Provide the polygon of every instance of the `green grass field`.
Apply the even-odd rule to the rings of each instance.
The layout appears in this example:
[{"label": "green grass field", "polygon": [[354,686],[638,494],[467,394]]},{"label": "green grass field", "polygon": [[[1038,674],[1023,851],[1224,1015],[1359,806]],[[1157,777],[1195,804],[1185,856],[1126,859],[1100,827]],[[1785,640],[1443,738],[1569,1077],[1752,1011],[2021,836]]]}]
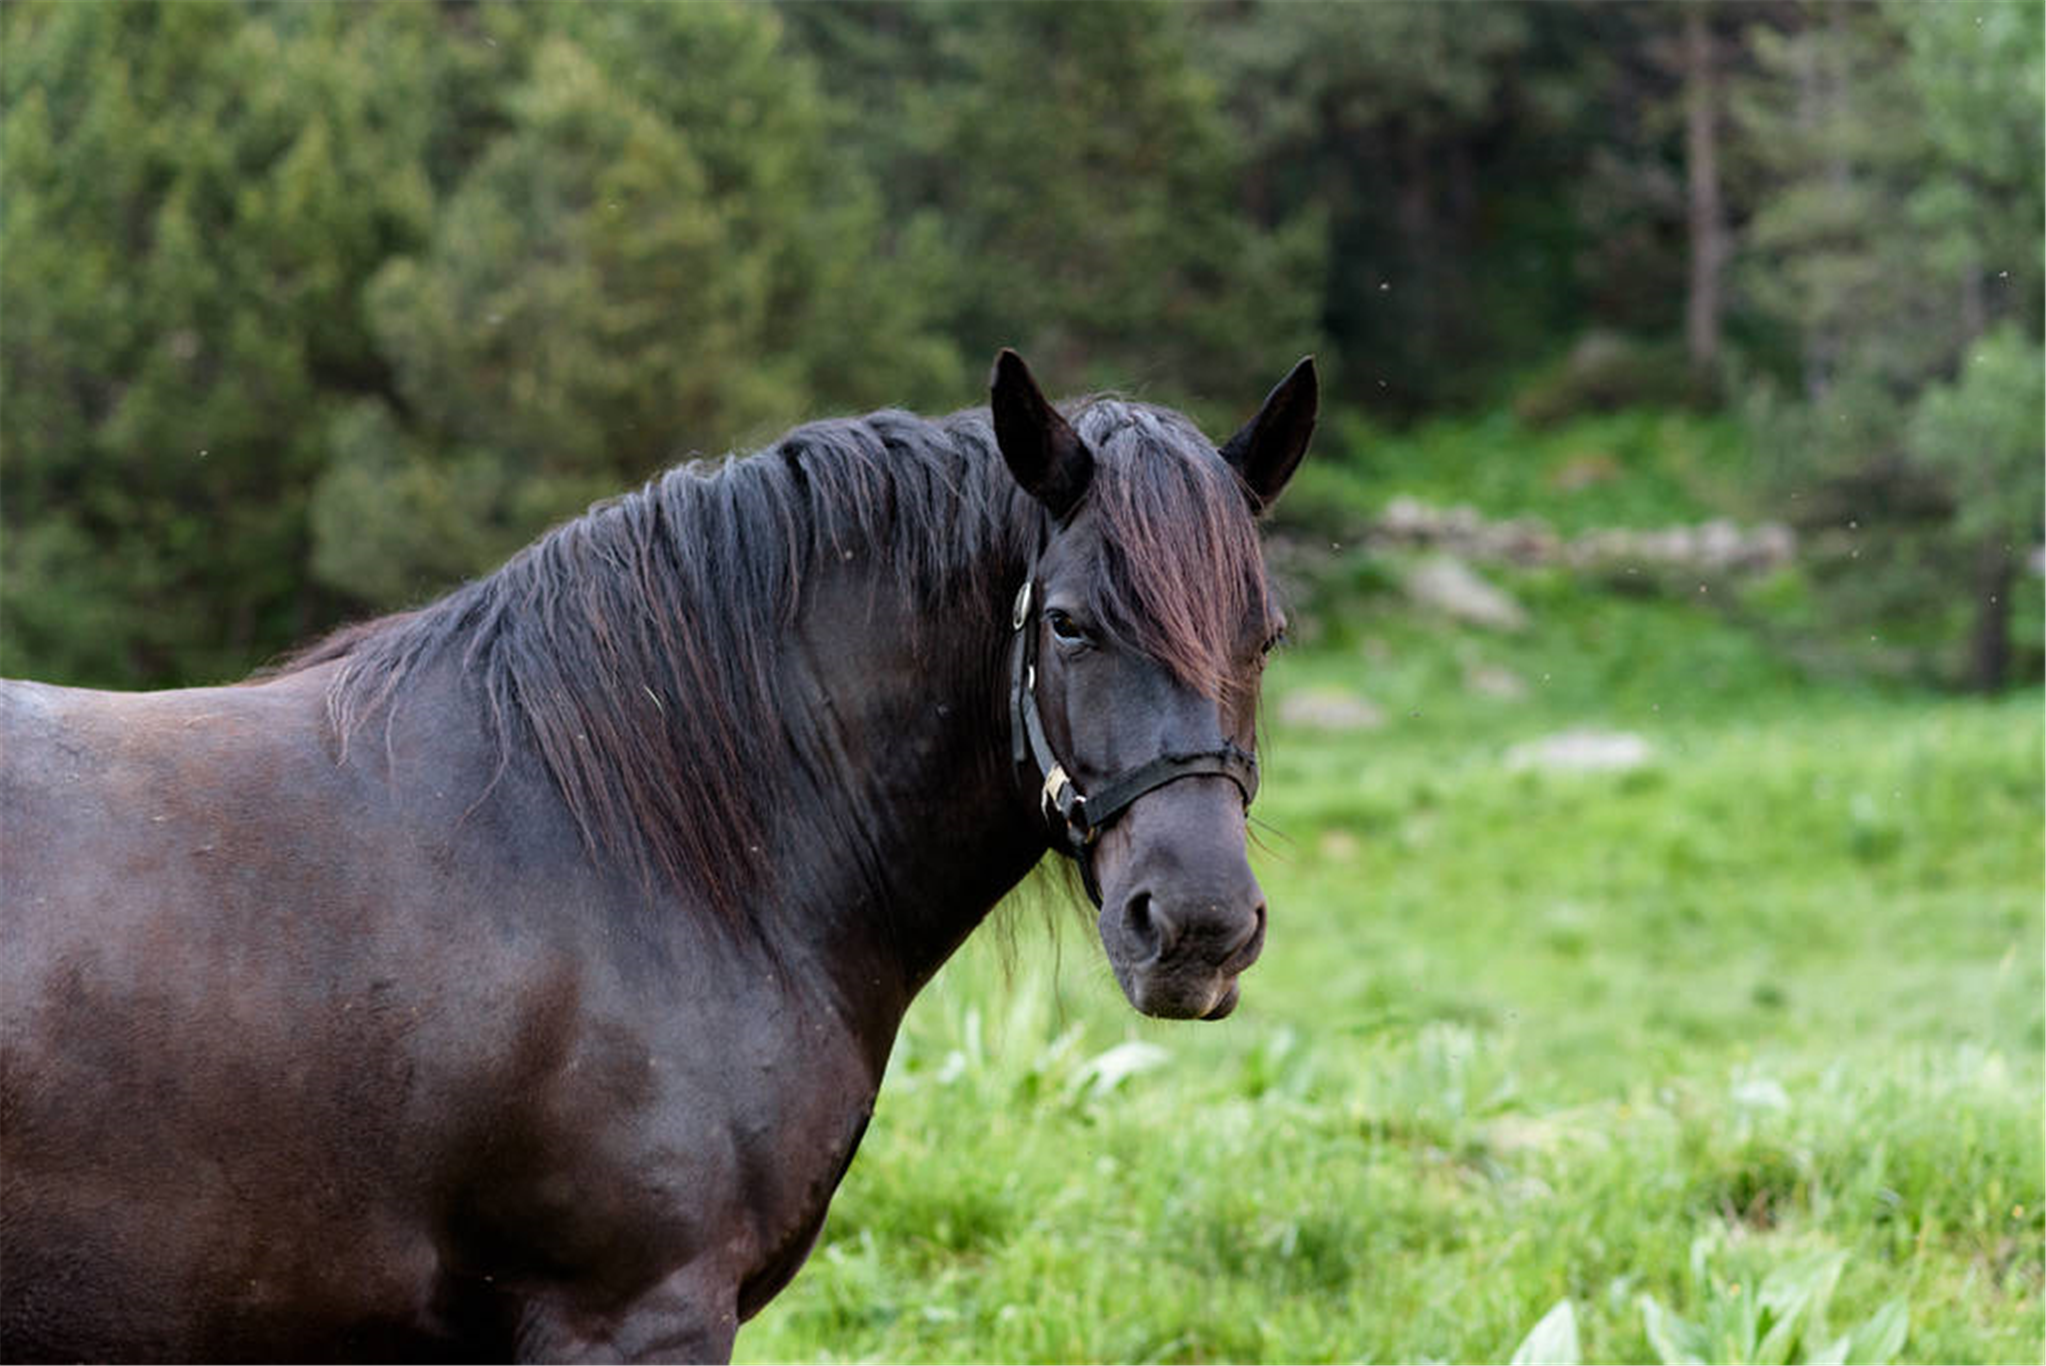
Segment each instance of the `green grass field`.
[{"label": "green grass field", "polygon": [[[1695,603],[1613,598],[1589,603],[1534,577],[1518,583],[1538,625],[1521,637],[1464,636],[1393,613],[1346,623],[1272,667],[1268,705],[1296,689],[1359,689],[1386,713],[1381,727],[1332,733],[1271,726],[1259,864],[1272,907],[1270,946],[1227,1023],[1171,1024],[1138,1019],[1115,991],[1089,923],[1020,906],[974,940],[912,1010],[868,1137],[805,1271],[739,1338],[742,1360],[1039,1361],[1584,1360],[2042,1360],[2042,717],[2037,691],[1994,702],[1807,686]],[[1510,747],[1576,725],[1638,733],[1653,757],[1627,773],[1546,773],[1509,767]],[[1504,702],[1466,686],[1482,668],[1515,670],[1528,695]]]}]

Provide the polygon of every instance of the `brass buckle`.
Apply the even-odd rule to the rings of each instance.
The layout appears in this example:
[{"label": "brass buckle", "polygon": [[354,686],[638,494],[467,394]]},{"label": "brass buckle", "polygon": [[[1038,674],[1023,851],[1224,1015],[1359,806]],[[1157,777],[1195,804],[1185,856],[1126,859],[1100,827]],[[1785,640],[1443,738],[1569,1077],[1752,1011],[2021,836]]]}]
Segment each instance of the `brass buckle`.
[{"label": "brass buckle", "polygon": [[1085,797],[1077,789],[1061,764],[1055,764],[1045,778],[1041,794],[1041,808],[1047,821],[1056,818],[1065,828],[1069,838],[1082,847],[1091,846],[1099,832],[1085,823]]},{"label": "brass buckle", "polygon": [[1055,764],[1046,776],[1041,792],[1041,805],[1047,817],[1056,814],[1064,815],[1058,809],[1058,798],[1063,790],[1071,786],[1071,780],[1061,765]]}]

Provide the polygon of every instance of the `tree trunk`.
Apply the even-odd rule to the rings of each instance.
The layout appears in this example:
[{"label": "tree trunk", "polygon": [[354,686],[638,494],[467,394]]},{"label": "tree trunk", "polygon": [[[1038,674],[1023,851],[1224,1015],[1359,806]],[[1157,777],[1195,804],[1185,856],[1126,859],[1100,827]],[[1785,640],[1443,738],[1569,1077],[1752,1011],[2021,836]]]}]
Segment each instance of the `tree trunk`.
[{"label": "tree trunk", "polygon": [[2018,564],[2014,554],[1994,540],[1979,550],[1973,579],[1975,623],[1970,639],[1967,684],[1974,690],[1986,693],[1998,692],[2004,686],[2011,657],[2009,625],[2012,593]]},{"label": "tree trunk", "polygon": [[1688,218],[1690,265],[1686,321],[1687,350],[1694,379],[1707,385],[1715,378],[1720,351],[1723,296],[1721,277],[1727,246],[1717,162],[1717,92],[1712,37],[1704,5],[1694,4],[1686,9],[1683,38],[1683,65],[1687,134]]},{"label": "tree trunk", "polygon": [[1397,289],[1402,296],[1392,301],[1391,313],[1407,325],[1414,354],[1430,364],[1436,360],[1442,325],[1435,303],[1440,223],[1436,210],[1434,162],[1424,134],[1416,124],[1407,121],[1398,132],[1402,176],[1396,207],[1408,270],[1404,278],[1380,281],[1378,290]]},{"label": "tree trunk", "polygon": [[1983,269],[1971,258],[1965,265],[1962,274],[1961,307],[1962,334],[1965,341],[1971,342],[1988,330],[1988,308]]}]

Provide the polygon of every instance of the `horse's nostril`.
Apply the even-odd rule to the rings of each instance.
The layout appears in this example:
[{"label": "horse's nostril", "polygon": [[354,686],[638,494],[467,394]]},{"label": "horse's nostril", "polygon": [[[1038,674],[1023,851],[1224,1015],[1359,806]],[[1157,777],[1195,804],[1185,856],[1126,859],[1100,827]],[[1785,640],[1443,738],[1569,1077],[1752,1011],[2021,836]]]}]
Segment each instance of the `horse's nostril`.
[{"label": "horse's nostril", "polygon": [[1129,926],[1133,933],[1142,939],[1149,940],[1152,936],[1152,927],[1149,907],[1151,898],[1149,892],[1139,892],[1130,898],[1126,910],[1126,914]]},{"label": "horse's nostril", "polygon": [[1175,936],[1169,919],[1154,912],[1153,896],[1147,891],[1132,894],[1125,907],[1126,924],[1133,938],[1156,956],[1162,956],[1170,949]]}]

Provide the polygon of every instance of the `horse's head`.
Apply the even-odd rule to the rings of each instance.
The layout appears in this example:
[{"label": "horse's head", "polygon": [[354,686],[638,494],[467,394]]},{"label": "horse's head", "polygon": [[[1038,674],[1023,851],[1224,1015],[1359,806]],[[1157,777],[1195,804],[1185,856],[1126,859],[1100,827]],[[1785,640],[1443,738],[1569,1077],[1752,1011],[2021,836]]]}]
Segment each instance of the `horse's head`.
[{"label": "horse's head", "polygon": [[1111,399],[1091,402],[1065,418],[1045,400],[1019,357],[1004,350],[993,372],[992,411],[998,444],[1015,479],[1048,510],[1050,531],[1017,598],[1011,680],[1018,765],[1044,776],[1043,805],[1058,842],[1077,858],[1098,905],[1101,936],[1117,980],[1137,1010],[1160,1017],[1221,1018],[1238,1001],[1237,977],[1262,949],[1267,910],[1246,856],[1246,814],[1256,786],[1255,719],[1262,664],[1283,623],[1267,584],[1254,522],[1294,472],[1314,427],[1318,385],[1311,360],[1304,360],[1273,390],[1254,419],[1218,450],[1178,413]]}]

